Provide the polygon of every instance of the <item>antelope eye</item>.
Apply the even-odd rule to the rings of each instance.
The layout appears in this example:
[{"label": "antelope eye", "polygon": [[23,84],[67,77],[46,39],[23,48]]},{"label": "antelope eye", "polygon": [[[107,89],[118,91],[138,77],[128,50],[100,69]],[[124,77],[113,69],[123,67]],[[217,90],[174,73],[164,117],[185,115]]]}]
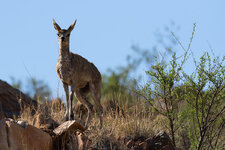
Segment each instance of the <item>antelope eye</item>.
[{"label": "antelope eye", "polygon": [[58,32],[57,35],[58,36],[59,36]]}]

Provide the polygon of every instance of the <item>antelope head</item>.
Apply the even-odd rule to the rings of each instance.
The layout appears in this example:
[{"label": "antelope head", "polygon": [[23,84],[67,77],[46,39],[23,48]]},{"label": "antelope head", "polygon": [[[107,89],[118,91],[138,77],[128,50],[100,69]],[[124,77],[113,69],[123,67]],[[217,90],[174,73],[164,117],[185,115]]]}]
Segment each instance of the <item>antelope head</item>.
[{"label": "antelope head", "polygon": [[58,37],[59,44],[62,46],[68,46],[69,44],[69,40],[71,31],[73,30],[77,20],[75,20],[73,24],[68,27],[70,28],[66,29],[61,29],[61,27],[56,23],[54,19],[53,20],[53,24],[55,29],[56,29]]}]

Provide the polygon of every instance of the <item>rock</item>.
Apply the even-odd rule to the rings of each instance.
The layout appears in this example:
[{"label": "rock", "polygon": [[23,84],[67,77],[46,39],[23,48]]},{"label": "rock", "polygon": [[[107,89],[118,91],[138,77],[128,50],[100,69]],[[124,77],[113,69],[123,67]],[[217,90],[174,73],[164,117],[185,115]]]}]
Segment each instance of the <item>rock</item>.
[{"label": "rock", "polygon": [[72,121],[67,121],[60,125],[52,131],[58,136],[69,131],[74,131],[79,130],[83,132],[85,131],[85,128],[83,127],[84,126],[74,120],[70,120]]},{"label": "rock", "polygon": [[145,137],[140,137],[133,139],[131,139],[128,141],[126,143],[127,148],[134,150],[178,150],[178,148],[174,147],[171,140],[168,135],[164,131],[160,131],[160,132],[153,137],[154,138],[149,138],[145,139]]},{"label": "rock", "polygon": [[53,149],[56,150],[66,149],[69,150],[84,150],[88,148],[86,147],[89,147],[91,142],[89,141],[87,136],[83,133],[85,130],[85,128],[79,123],[74,120],[72,121],[67,121],[62,124],[55,129],[53,131],[55,135],[55,136],[53,139]]},{"label": "rock", "polygon": [[161,131],[153,137],[152,141],[155,143],[157,143],[163,146],[168,145],[172,145],[172,141],[165,131]]},{"label": "rock", "polygon": [[42,130],[27,124],[23,122],[20,122],[18,123],[11,119],[8,118],[0,120],[0,150],[14,150],[18,149],[25,150],[29,150],[33,149],[38,150],[51,150],[52,148],[52,139],[50,135],[42,131]]},{"label": "rock", "polygon": [[[167,134],[166,132],[162,131],[161,131],[152,138],[149,138],[145,140],[146,143],[141,144],[143,145],[139,145],[145,150],[151,149],[152,150],[159,150],[157,149],[164,150],[175,150],[175,147],[174,147],[170,138]],[[146,144],[147,142],[147,146]]]},{"label": "rock", "polygon": [[[17,89],[12,87],[8,83],[1,80],[0,81],[0,114],[3,113],[5,117],[10,117],[11,119],[14,115],[16,116],[20,115],[21,107],[24,108],[24,106],[27,106],[32,105],[35,107],[37,107],[37,102],[29,97],[27,96],[23,93]],[[21,103],[21,104],[19,103],[20,101]]]}]

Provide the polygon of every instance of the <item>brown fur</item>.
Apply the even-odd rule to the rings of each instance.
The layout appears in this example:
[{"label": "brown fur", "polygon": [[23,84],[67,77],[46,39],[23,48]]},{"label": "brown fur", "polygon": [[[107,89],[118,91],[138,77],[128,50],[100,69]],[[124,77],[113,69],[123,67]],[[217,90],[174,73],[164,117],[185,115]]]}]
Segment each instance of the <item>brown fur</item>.
[{"label": "brown fur", "polygon": [[[66,116],[69,120],[73,119],[74,115],[72,109],[73,94],[75,93],[77,99],[88,108],[88,115],[86,120],[85,127],[89,123],[93,106],[92,105],[89,101],[88,99],[88,95],[90,92],[98,111],[97,112],[100,118],[100,124],[102,124],[102,107],[100,102],[101,96],[101,82],[102,78],[100,73],[93,63],[90,62],[81,56],[77,54],[71,53],[69,50],[69,40],[70,34],[74,27],[76,23],[76,20],[66,31],[65,29],[61,29],[59,25],[53,20],[53,24],[57,32],[59,44],[59,56],[56,69],[59,77],[63,84],[64,89],[65,91],[67,103]],[[70,97],[69,95],[69,91],[68,86],[72,86],[71,87]]]}]

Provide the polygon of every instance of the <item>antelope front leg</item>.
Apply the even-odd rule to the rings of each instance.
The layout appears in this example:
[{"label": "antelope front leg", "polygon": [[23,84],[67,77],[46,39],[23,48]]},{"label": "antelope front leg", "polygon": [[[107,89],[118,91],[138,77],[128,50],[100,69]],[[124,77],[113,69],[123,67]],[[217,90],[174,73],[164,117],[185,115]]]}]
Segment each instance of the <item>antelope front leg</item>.
[{"label": "antelope front leg", "polygon": [[66,103],[67,101],[66,107],[65,120],[69,120],[70,117],[69,116],[70,112],[68,111],[70,111],[69,108],[69,93],[68,84],[64,83],[63,82],[63,87],[65,92],[66,98]]},{"label": "antelope front leg", "polygon": [[73,101],[74,91],[71,90],[70,94],[70,98],[69,103],[70,101],[69,108],[69,115],[68,113],[69,117],[69,120],[74,120],[74,115],[72,105],[73,107]]}]

